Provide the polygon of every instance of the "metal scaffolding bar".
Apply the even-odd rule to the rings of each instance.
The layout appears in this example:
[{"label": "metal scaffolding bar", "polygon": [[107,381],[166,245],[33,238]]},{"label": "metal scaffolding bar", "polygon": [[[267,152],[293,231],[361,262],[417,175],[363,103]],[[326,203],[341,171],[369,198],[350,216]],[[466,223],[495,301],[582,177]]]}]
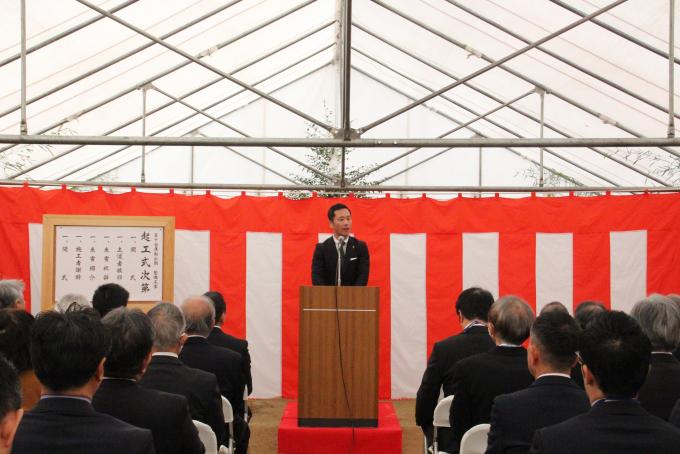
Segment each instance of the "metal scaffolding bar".
[{"label": "metal scaffolding bar", "polygon": [[[603,22],[598,19],[593,19],[591,22],[639,46],[660,56],[665,59],[669,59],[669,55],[661,50],[654,47],[622,31],[617,28]],[[579,16],[584,17],[587,15],[578,9],[560,0],[549,0],[553,3]],[[680,60],[676,58],[672,58],[674,62],[680,64]]]},{"label": "metal scaffolding bar", "polygon": [[20,134],[24,135],[28,134],[26,110],[26,0],[21,0],[20,5],[21,13],[20,17],[21,49],[20,53],[21,59],[20,81],[21,91],[21,102],[20,125]]},{"label": "metal scaffolding bar", "polygon": [[[628,0],[617,0],[612,3],[550,34],[492,63],[450,84],[427,95],[415,102],[401,108],[359,129],[359,133],[361,134],[397,116],[466,82],[495,68],[500,66],[512,59],[527,52],[548,41],[606,12],[623,3]],[[372,0],[373,2],[382,6],[387,7],[381,0]],[[82,2],[85,0],[78,0],[77,1]]]},{"label": "metal scaffolding bar", "polygon": [[[540,130],[539,135],[542,140],[544,137],[544,121],[545,99],[545,93],[543,90],[539,90],[540,104]],[[542,187],[544,186],[544,149],[542,146],[540,149],[540,165],[539,186]]]},{"label": "metal scaffolding bar", "polygon": [[674,95],[675,97],[674,88],[674,43],[675,13],[674,15],[675,7],[675,0],[670,0],[669,5],[669,58],[668,62],[669,68],[669,74],[668,93],[669,97],[668,120],[668,129],[667,133],[668,137],[675,137],[674,106]]},{"label": "metal scaffolding bar", "polygon": [[[101,14],[96,16],[66,30],[26,49],[26,53],[29,54],[72,34],[73,33],[94,23],[104,18]],[[127,7],[139,1],[140,0],[129,0],[109,10],[109,12],[114,13]],[[8,64],[21,58],[21,53],[17,53],[3,60],[0,60],[0,68]]]},{"label": "metal scaffolding bar", "polygon": [[[147,99],[147,92],[149,87],[146,86],[141,89],[142,91],[142,136],[145,137],[146,135],[146,121]],[[141,169],[140,180],[143,184],[146,180],[145,172],[146,162],[146,146],[143,144],[141,147]]]},{"label": "metal scaffolding bar", "polygon": [[[141,184],[137,182],[98,182],[36,180],[29,183],[34,186],[91,187],[156,189],[184,189],[207,190],[242,191],[330,191],[343,193],[358,192],[412,192],[423,193],[432,192],[457,193],[565,193],[599,192],[603,193],[618,192],[665,193],[680,192],[680,188],[632,186],[615,188],[596,186],[543,187],[493,186],[482,187],[470,186],[383,186],[377,188],[371,185],[342,187],[338,186],[310,185],[251,184],[195,184],[171,182],[158,182]],[[24,186],[30,182],[16,180],[0,180],[0,186]]]},{"label": "metal scaffolding bar", "polygon": [[[536,46],[536,48],[551,57],[601,82],[662,112],[668,114],[669,110],[662,105],[643,96],[640,93],[630,90],[608,78],[602,76],[594,72],[583,66],[576,63],[565,57],[542,46]],[[483,21],[522,42],[526,44],[531,44],[530,40],[495,21],[469,8],[455,0],[445,0],[449,3],[478,19]]]},{"label": "metal scaffolding bar", "polygon": [[[246,89],[269,101],[309,122],[313,123],[326,130],[331,131],[333,127],[320,120],[317,119],[284,102],[270,96],[265,92],[260,90],[253,86],[231,76],[227,73],[199,59],[171,44],[112,14],[85,0],[75,0],[78,2],[104,15],[122,25],[166,48],[216,74],[221,76],[225,79]],[[618,0],[618,2],[622,2],[626,0]]]},{"label": "metal scaffolding bar", "polygon": [[[342,107],[341,120],[342,136],[343,140],[350,140],[351,136],[350,118],[351,110],[350,102],[351,96],[351,52],[352,48],[351,43],[352,15],[352,0],[347,0],[343,2],[342,17],[342,29],[343,33],[342,40],[342,67],[341,90]],[[346,167],[346,146],[341,147],[341,168],[339,186],[344,187],[346,183],[345,179]]]}]

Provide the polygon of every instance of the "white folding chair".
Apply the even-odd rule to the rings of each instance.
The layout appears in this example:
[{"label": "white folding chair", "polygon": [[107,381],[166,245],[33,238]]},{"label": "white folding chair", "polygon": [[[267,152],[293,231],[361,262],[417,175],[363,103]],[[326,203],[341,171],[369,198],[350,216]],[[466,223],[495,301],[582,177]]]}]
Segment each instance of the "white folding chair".
[{"label": "white folding chair", "polygon": [[248,393],[249,391],[247,385],[244,388],[243,398],[244,402],[244,415],[243,417],[247,424],[248,423],[250,419],[248,401]]},{"label": "white folding chair", "polygon": [[487,448],[488,433],[490,428],[490,424],[478,424],[467,431],[463,436],[461,441],[459,453],[462,454],[484,454]]},{"label": "white folding chair", "polygon": [[454,397],[453,395],[449,395],[438,402],[438,403],[434,411],[433,420],[433,450],[434,454],[439,454],[437,436],[438,438],[438,427],[443,427],[450,428],[451,426],[449,420],[450,409]]},{"label": "white folding chair", "polygon": [[210,426],[197,420],[193,420],[193,422],[196,427],[198,431],[199,437],[205,449],[205,454],[218,454],[217,447],[217,442],[216,437],[213,431]]},{"label": "white folding chair", "polygon": [[229,437],[227,449],[228,454],[234,454],[234,446],[235,442],[234,435],[234,427],[233,420],[234,422],[233,410],[231,405],[229,401],[223,396],[221,396],[222,402],[222,407],[224,416],[224,420],[227,424],[229,428]]}]

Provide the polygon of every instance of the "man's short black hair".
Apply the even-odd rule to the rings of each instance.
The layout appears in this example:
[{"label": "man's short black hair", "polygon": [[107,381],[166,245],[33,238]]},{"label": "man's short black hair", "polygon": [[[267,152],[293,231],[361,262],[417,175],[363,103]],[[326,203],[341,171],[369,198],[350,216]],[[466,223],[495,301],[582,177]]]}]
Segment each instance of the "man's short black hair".
[{"label": "man's short black hair", "polygon": [[339,210],[346,209],[351,213],[351,210],[346,205],[339,203],[338,203],[331,206],[328,211],[328,218],[331,222],[334,220],[335,212]]},{"label": "man's short black hair", "polygon": [[58,392],[81,387],[94,375],[101,360],[107,355],[110,345],[109,337],[101,322],[97,313],[90,308],[77,311],[71,311],[64,313],[59,313],[55,311],[45,311],[38,315],[31,330],[31,340],[30,347],[31,359],[37,379],[51,391]]},{"label": "man's short black hair", "polygon": [[29,346],[30,344],[30,331],[35,319],[31,314],[23,310],[5,308],[7,309],[0,309],[0,351],[14,366],[20,372],[32,369]]},{"label": "man's short black hair", "polygon": [[621,311],[611,311],[600,314],[591,321],[586,329],[582,331],[579,340],[579,352],[582,360],[588,367],[596,379],[602,392],[609,397],[633,398],[645,381],[649,368],[651,353],[651,343],[638,324],[633,318]]},{"label": "man's short black hair", "polygon": [[21,398],[20,383],[17,371],[10,362],[1,355],[0,356],[0,421],[5,418],[5,416],[11,412],[15,412],[21,408]]},{"label": "man's short black hair", "polygon": [[574,313],[574,317],[576,321],[581,329],[585,329],[593,319],[597,316],[602,313],[607,312],[607,308],[601,303],[596,301],[584,301],[578,305]]},{"label": "man's short black hair", "polygon": [[226,312],[226,303],[221,293],[216,291],[209,291],[202,295],[209,298],[213,304],[215,311],[215,324]]},{"label": "man's short black hair", "polygon": [[127,306],[129,297],[129,293],[126,289],[119,285],[114,283],[109,283],[99,286],[94,292],[92,300],[93,307],[97,310],[102,318],[109,312],[114,309]]},{"label": "man's short black hair", "polygon": [[138,309],[117,308],[110,312],[101,320],[111,339],[111,349],[104,366],[106,376],[117,378],[133,378],[142,372],[144,360],[152,349],[153,341],[153,331],[151,321],[147,315]]},{"label": "man's short black hair", "polygon": [[544,306],[541,310],[540,313],[541,315],[548,312],[555,311],[559,311],[565,314],[569,315],[569,311],[568,310],[564,304],[558,301],[552,301]]},{"label": "man's short black hair", "polygon": [[531,328],[531,340],[541,352],[543,360],[549,365],[559,370],[570,369],[574,364],[578,347],[578,337],[580,333],[580,329],[575,321],[568,313],[561,310],[550,310],[540,314],[535,320]]},{"label": "man's short black hair", "polygon": [[484,321],[488,321],[488,313],[491,306],[494,302],[494,298],[490,292],[484,289],[477,287],[471,287],[461,292],[455,304],[456,311],[460,313],[465,319],[470,320],[478,319]]}]

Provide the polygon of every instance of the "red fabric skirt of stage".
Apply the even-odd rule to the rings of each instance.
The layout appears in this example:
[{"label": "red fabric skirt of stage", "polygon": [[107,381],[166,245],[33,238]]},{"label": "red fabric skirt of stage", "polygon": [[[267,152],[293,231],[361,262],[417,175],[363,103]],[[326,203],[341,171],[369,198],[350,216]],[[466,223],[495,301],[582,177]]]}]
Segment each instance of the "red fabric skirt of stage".
[{"label": "red fabric skirt of stage", "polygon": [[298,412],[297,400],[288,403],[284,411],[278,431],[278,454],[346,454],[350,452],[354,454],[402,454],[402,431],[393,405],[389,402],[379,402],[378,428],[354,428],[354,437],[352,437],[352,428],[333,428],[299,427],[297,422]]}]

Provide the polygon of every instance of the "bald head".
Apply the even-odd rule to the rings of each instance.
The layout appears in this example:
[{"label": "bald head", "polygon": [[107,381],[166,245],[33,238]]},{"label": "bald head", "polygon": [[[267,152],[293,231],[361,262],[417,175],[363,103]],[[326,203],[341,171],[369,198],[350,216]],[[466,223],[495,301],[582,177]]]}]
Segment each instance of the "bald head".
[{"label": "bald head", "polygon": [[184,300],[180,307],[186,322],[186,326],[185,330],[188,335],[198,335],[206,337],[209,335],[214,325],[215,310],[213,305],[207,297],[203,296],[191,296]]}]

